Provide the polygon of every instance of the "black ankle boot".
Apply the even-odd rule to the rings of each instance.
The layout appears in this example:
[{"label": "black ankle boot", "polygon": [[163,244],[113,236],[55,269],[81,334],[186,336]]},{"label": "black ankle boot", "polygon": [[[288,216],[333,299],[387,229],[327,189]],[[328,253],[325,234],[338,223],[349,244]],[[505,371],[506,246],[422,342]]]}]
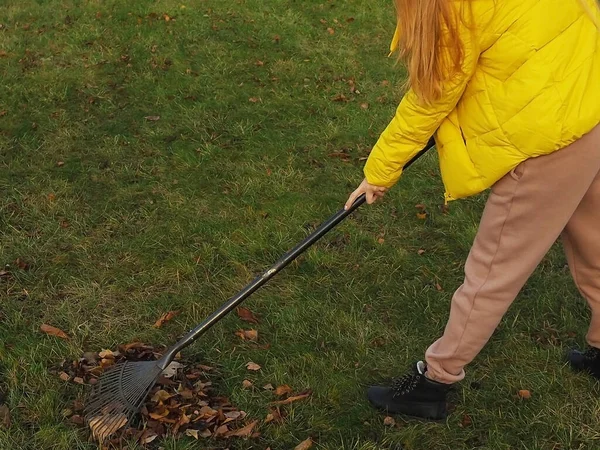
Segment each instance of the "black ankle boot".
[{"label": "black ankle boot", "polygon": [[367,392],[368,399],[378,409],[391,413],[404,414],[431,420],[441,420],[447,416],[446,401],[446,395],[452,385],[440,383],[429,379],[425,376],[426,366],[420,360],[416,365],[414,372],[394,380],[391,386],[370,386]]},{"label": "black ankle boot", "polygon": [[568,361],[573,368],[577,370],[587,371],[593,376],[600,379],[600,349],[594,347],[590,347],[584,352],[572,349],[568,352],[567,357]]}]

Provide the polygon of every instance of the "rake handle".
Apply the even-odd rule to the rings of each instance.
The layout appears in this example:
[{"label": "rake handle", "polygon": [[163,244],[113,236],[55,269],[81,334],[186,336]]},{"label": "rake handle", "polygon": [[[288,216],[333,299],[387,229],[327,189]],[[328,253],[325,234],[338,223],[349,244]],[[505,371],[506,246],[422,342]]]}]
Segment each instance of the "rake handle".
[{"label": "rake handle", "polygon": [[[366,196],[362,193],[347,210],[343,209],[334,214],[301,242],[285,254],[268,269],[258,276],[195,328],[190,331],[163,355],[162,361],[163,369],[170,363],[178,352],[189,345],[253,293],[265,284],[280,271],[319,240],[332,229],[366,202]],[[432,137],[425,147],[404,166],[404,171],[433,146],[434,142]]]}]

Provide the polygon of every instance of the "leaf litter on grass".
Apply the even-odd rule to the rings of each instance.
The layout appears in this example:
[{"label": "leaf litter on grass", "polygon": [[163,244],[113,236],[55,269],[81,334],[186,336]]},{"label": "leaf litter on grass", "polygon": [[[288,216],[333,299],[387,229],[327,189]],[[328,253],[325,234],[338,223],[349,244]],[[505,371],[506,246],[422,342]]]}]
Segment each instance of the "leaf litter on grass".
[{"label": "leaf litter on grass", "polygon": [[[161,375],[153,389],[149,393],[140,411],[140,419],[131,423],[128,428],[125,417],[119,429],[106,444],[111,448],[120,448],[129,441],[134,440],[142,445],[146,445],[165,436],[181,437],[186,436],[196,439],[213,438],[224,440],[236,437],[241,438],[257,438],[260,434],[255,430],[259,420],[249,420],[246,413],[237,409],[226,397],[218,395],[212,387],[211,375],[215,372],[212,367],[183,360],[172,363]],[[73,361],[64,361],[56,373],[63,381],[91,385],[96,385],[99,377],[105,369],[115,364],[127,361],[151,361],[159,359],[166,347],[155,347],[139,342],[119,346],[116,351],[106,350],[96,353],[87,351],[80,359]],[[78,399],[67,411],[66,417],[75,425],[85,427],[85,421],[83,417],[84,403]]]}]

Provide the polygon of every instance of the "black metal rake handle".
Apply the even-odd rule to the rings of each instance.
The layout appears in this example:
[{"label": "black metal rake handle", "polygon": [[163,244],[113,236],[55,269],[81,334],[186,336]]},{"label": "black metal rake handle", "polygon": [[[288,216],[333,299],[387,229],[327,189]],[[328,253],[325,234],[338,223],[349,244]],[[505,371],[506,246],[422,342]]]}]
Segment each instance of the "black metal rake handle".
[{"label": "black metal rake handle", "polygon": [[[269,268],[251,282],[195,328],[190,331],[171,348],[161,359],[166,366],[178,352],[189,345],[253,293],[265,284],[280,271],[319,240],[332,229],[366,202],[366,196],[362,193],[347,210],[343,209],[334,214],[301,242],[285,254]],[[435,144],[432,138],[425,148],[414,157],[404,166],[404,170],[410,166]]]}]

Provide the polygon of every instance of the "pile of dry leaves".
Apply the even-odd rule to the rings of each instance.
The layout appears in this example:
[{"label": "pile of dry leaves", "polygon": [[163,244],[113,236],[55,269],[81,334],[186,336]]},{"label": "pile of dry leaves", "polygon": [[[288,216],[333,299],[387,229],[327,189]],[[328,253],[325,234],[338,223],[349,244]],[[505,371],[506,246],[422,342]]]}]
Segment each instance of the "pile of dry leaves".
[{"label": "pile of dry leaves", "polygon": [[[232,405],[227,398],[214,395],[208,375],[215,369],[201,364],[187,364],[183,361],[175,361],[163,373],[154,387],[141,410],[141,420],[127,428],[123,428],[110,439],[109,445],[119,448],[124,441],[134,439],[144,445],[166,435],[177,436],[187,435],[196,439],[213,437],[226,439],[231,437],[256,438],[259,434],[254,430],[259,420],[249,421],[244,411],[240,411]],[[120,346],[117,351],[106,350],[99,353],[86,352],[78,361],[63,362],[58,377],[67,382],[94,385],[103,371],[108,367],[125,360],[138,361],[147,361],[159,359],[164,348],[157,348],[141,343],[133,343]],[[77,401],[66,414],[73,423],[85,427],[82,402]]]}]

